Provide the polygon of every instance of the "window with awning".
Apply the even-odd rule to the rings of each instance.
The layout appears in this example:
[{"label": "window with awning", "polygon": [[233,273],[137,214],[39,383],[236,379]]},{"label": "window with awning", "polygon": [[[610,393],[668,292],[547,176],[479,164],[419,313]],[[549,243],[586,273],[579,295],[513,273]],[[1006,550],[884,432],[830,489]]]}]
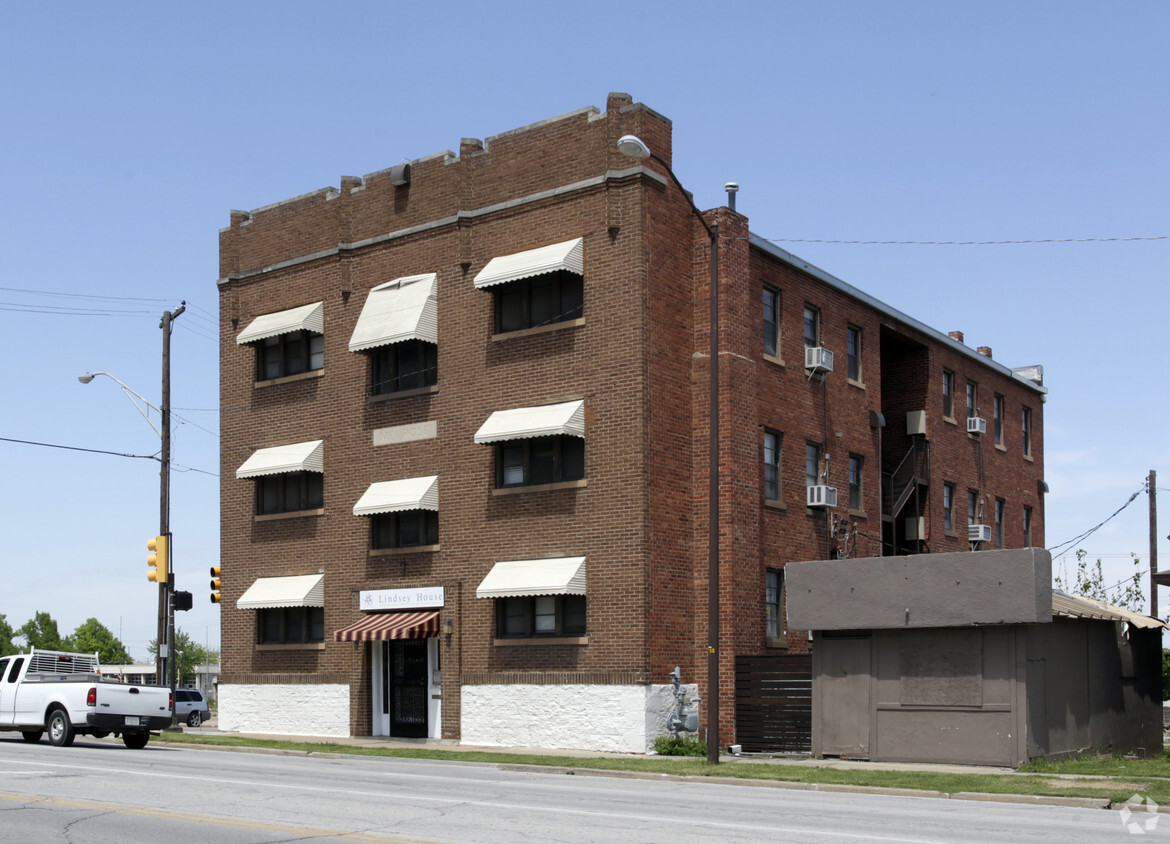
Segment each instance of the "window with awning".
[{"label": "window with awning", "polygon": [[497,562],[476,590],[477,598],[496,598],[496,629],[498,638],[583,637],[586,632],[586,557],[571,557],[546,559]]},{"label": "window with awning", "polygon": [[497,333],[534,328],[580,318],[583,314],[583,238],[576,239],[492,259],[476,276],[474,282],[477,289],[489,289],[493,292]]},{"label": "window with awning", "polygon": [[322,301],[296,308],[256,317],[237,337],[237,345],[253,345],[256,350],[256,381],[270,380],[322,369],[324,361],[324,310]]},{"label": "window with awning", "polygon": [[257,449],[237,470],[237,478],[256,480],[256,513],[261,516],[317,509],[323,507],[323,440],[310,441]]},{"label": "window with awning", "polygon": [[256,580],[237,601],[237,609],[256,610],[256,641],[258,645],[284,645],[311,644],[324,641],[324,573],[317,574],[263,577]]},{"label": "window with awning", "polygon": [[377,550],[421,546],[429,546],[438,544],[438,475],[372,483],[353,508],[354,515],[371,517],[372,548]]},{"label": "window with awning", "polygon": [[369,293],[349,344],[350,352],[364,352],[370,359],[370,395],[383,395],[430,386],[437,383],[437,273],[404,277],[375,287]]},{"label": "window with awning", "polygon": [[475,434],[475,443],[495,445],[496,486],[500,488],[549,484],[583,479],[585,475],[585,451],[584,446],[585,420],[584,401],[580,400],[550,405],[494,412]]}]

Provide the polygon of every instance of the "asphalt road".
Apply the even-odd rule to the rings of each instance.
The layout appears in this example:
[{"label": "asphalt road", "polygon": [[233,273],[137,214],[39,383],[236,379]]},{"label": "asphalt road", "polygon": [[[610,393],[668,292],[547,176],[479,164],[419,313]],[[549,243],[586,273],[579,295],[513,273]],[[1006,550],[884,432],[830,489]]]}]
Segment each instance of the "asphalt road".
[{"label": "asphalt road", "polygon": [[[377,842],[745,842],[770,841],[801,842],[1094,842],[1134,840],[1116,811],[857,794],[823,793],[759,787],[502,770],[493,765],[361,757],[311,757],[208,750],[154,744],[135,752],[118,744],[80,739],[71,749],[25,744],[16,733],[0,734],[0,841],[115,843],[158,841],[274,842],[336,839]],[[1165,828],[1143,836],[1144,840],[1170,834],[1170,817]]]}]

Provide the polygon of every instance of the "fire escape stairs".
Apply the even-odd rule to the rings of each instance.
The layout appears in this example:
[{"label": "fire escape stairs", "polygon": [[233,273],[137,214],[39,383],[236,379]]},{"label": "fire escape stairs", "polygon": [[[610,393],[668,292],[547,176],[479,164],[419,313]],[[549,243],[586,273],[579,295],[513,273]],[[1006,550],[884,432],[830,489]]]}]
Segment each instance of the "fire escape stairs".
[{"label": "fire escape stairs", "polygon": [[897,517],[917,491],[929,485],[929,442],[924,438],[915,437],[909,450],[895,470],[889,474],[889,500],[892,504],[886,518],[893,519]]}]

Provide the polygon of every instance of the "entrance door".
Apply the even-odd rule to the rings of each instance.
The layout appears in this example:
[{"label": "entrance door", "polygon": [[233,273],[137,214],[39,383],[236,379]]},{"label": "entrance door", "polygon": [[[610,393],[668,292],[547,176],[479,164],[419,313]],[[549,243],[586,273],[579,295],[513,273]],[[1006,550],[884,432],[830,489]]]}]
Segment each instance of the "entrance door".
[{"label": "entrance door", "polygon": [[822,651],[821,684],[821,711],[818,715],[821,727],[821,754],[827,756],[847,756],[855,758],[869,758],[871,644],[870,638],[818,637],[816,647]]},{"label": "entrance door", "polygon": [[423,738],[428,736],[428,679],[427,639],[397,639],[384,643],[382,673],[383,683],[382,696],[383,714],[388,717],[389,736]]}]

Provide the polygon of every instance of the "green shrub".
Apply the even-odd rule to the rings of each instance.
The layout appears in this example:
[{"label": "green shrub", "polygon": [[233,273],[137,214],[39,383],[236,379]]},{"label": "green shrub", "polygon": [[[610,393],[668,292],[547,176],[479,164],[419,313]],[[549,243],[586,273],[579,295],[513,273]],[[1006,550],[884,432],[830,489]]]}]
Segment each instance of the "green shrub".
[{"label": "green shrub", "polygon": [[655,739],[655,753],[664,756],[677,756],[706,757],[707,753],[706,743],[696,738],[671,736],[661,736]]}]

